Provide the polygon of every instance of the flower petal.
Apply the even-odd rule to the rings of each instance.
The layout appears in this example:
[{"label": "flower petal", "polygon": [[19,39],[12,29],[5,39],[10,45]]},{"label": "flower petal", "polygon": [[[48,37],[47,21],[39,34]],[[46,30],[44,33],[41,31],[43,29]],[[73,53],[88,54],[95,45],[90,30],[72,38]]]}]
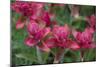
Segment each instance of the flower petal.
[{"label": "flower petal", "polygon": [[48,12],[44,12],[43,16],[42,17],[42,21],[43,19],[48,27],[51,23],[50,18],[50,17]]},{"label": "flower petal", "polygon": [[91,48],[95,48],[96,46],[96,44],[94,43],[89,44],[91,45]]},{"label": "flower petal", "polygon": [[70,40],[68,40],[67,45],[68,43],[68,48],[72,49],[73,50],[78,50],[80,47],[77,42]]},{"label": "flower petal", "polygon": [[56,47],[57,44],[56,43],[55,38],[50,38],[46,40],[45,43],[49,48],[53,48]]},{"label": "flower petal", "polygon": [[20,20],[18,20],[16,24],[16,29],[20,29],[24,28],[25,24],[25,23]]},{"label": "flower petal", "polygon": [[72,30],[72,33],[75,39],[77,39],[77,37],[79,32],[75,31],[77,30]]},{"label": "flower petal", "polygon": [[45,52],[50,52],[50,49],[43,41],[42,45],[40,45],[38,46],[40,50],[41,50]]},{"label": "flower petal", "polygon": [[50,33],[51,28],[47,27],[49,28],[45,28],[44,31],[44,36],[43,37],[47,36],[48,33]]},{"label": "flower petal", "polygon": [[37,44],[37,40],[36,42],[33,38],[29,37],[25,39],[25,43],[26,45],[31,47],[36,45]]},{"label": "flower petal", "polygon": [[34,21],[31,21],[28,25],[28,32],[33,35],[37,33],[39,31],[39,27],[38,23],[35,22],[37,21],[32,20]]}]

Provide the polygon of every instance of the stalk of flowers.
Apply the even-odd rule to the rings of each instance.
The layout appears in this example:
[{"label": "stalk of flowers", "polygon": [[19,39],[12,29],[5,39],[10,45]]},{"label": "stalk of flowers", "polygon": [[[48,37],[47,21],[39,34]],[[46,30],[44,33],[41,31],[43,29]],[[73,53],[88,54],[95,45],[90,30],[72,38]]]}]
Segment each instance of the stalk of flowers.
[{"label": "stalk of flowers", "polygon": [[51,36],[47,37],[49,38],[45,40],[45,44],[50,48],[59,47],[64,49],[65,48],[78,49],[79,48],[78,44],[74,43],[76,42],[72,40],[69,38],[70,32],[70,31],[67,26],[66,24],[63,26],[55,25],[51,31]]},{"label": "stalk of flowers", "polygon": [[70,34],[70,30],[67,24],[63,25],[65,26],[54,25],[52,31],[52,36],[49,37],[45,42],[46,45],[50,48],[59,48],[59,50],[55,55],[54,59],[54,63],[59,63],[61,60],[62,55],[64,55],[65,50],[68,49],[76,50],[80,48],[77,42],[76,42],[72,40],[68,37],[71,33]]},{"label": "stalk of flowers", "polygon": [[[41,49],[44,50],[44,51],[49,52],[49,48],[47,46],[43,44],[43,42],[42,42],[44,38],[50,33],[50,27],[45,27],[45,24],[42,24],[40,23],[40,24],[33,20],[28,25],[27,29],[28,29],[28,33],[29,33],[29,35],[28,38],[26,38],[25,43],[26,43],[26,45],[30,46],[30,47],[37,46],[40,47],[40,43],[42,43],[42,46],[44,46],[46,49]],[[47,48],[46,47],[47,47]],[[46,50],[47,49],[47,50]]]},{"label": "stalk of flowers", "polygon": [[94,36],[96,30],[95,26],[96,28],[96,18],[94,14],[93,15],[85,17],[85,19],[84,20],[88,23],[86,29],[85,27],[84,31],[80,31],[78,30],[72,29],[72,33],[74,37],[76,42],[79,44],[80,48],[80,60],[83,61],[84,61],[84,55],[87,49],[92,49],[96,47],[95,43]]},{"label": "stalk of flowers", "polygon": [[17,1],[13,3],[12,2],[11,6],[13,10],[22,15],[28,17],[32,17],[30,16],[35,17],[38,15],[39,15],[39,14],[42,10],[44,6],[44,3],[40,3],[28,2],[20,1],[22,2],[19,1]]},{"label": "stalk of flowers", "polygon": [[[20,29],[24,27],[26,25],[28,27],[28,31],[30,35],[29,36],[25,41],[25,42],[28,46],[32,46],[38,44],[43,38],[44,37],[45,37],[50,30],[50,28],[49,27],[47,28],[44,26],[50,26],[51,24],[50,15],[52,15],[48,12],[43,10],[44,3],[43,5],[43,3],[39,3],[25,2],[21,2],[17,1],[12,4],[12,9],[18,13],[22,15],[21,18],[20,17],[16,24],[16,29]],[[22,19],[25,18],[24,20]],[[26,23],[27,22],[29,23]]]},{"label": "stalk of flowers", "polygon": [[[28,39],[27,37],[25,41],[26,45],[27,45],[31,47],[36,46],[38,46],[40,50],[47,52],[50,52],[50,49],[53,48],[60,48],[60,53],[62,54],[58,55],[59,54],[59,50],[57,54],[55,54],[54,63],[59,63],[62,55],[63,55],[63,51],[64,53],[63,49],[71,49],[75,50],[80,48],[76,42],[71,40],[71,39],[68,38],[68,37],[70,34],[70,30],[67,24],[65,24],[65,26],[54,25],[51,31],[50,32],[50,27],[47,27],[46,24],[48,23],[44,23],[39,21],[39,22],[33,20],[32,19],[30,23],[29,23],[27,28],[28,28],[29,35]],[[49,33],[53,34],[51,35],[45,40],[45,38]]]},{"label": "stalk of flowers", "polygon": [[[41,23],[39,24],[34,21],[31,21],[28,26],[28,30],[29,34],[28,40],[27,38],[26,41],[25,41],[28,46],[33,46],[37,44],[39,43],[37,42],[41,42],[42,39],[43,41],[43,39],[48,33],[52,33],[52,36],[48,36],[51,38],[49,38],[44,42],[42,41],[43,45],[45,44],[48,48],[56,47],[65,48],[69,48],[76,49],[80,47],[75,43],[73,43],[75,42],[70,40],[69,41],[68,36],[70,32],[67,25],[63,26],[61,26],[55,25],[52,31],[50,31],[50,27],[45,27],[45,24],[40,25],[42,24]],[[74,44],[69,44],[72,43]]]},{"label": "stalk of flowers", "polygon": [[[51,21],[52,18],[54,18],[54,14],[52,14],[48,11],[44,10],[43,8],[45,5],[45,3],[39,3],[25,2],[21,2],[17,1],[13,3],[12,4],[11,6],[14,11],[20,14],[21,14],[21,16],[16,23],[16,29],[22,29],[26,24],[27,26],[27,21],[29,24],[29,21],[33,20],[41,22],[39,21],[41,21],[47,25],[45,26],[51,26],[49,25],[56,24],[55,21]],[[23,18],[24,18],[24,19],[23,20]],[[51,24],[51,23],[52,23],[53,24]]]},{"label": "stalk of flowers", "polygon": [[[34,20],[40,17],[43,12],[44,3],[38,3],[30,2],[26,2],[20,1],[22,2],[18,1],[15,1],[15,2],[11,4],[11,6],[12,10],[13,10],[19,14],[21,15],[21,16],[17,22],[16,25],[16,29],[20,29],[24,27],[26,25],[26,21],[29,20],[33,19]],[[23,18],[24,18],[24,19],[23,20]]]},{"label": "stalk of flowers", "polygon": [[94,36],[93,38],[94,32],[95,31],[91,28],[87,28],[82,32],[74,30],[73,33],[73,35],[77,43],[79,44],[80,48],[80,54],[81,52],[80,59],[82,61],[84,61],[84,57],[83,57],[86,50],[84,49],[90,49],[95,48],[96,44],[95,46]]},{"label": "stalk of flowers", "polygon": [[95,46],[94,42],[93,41],[93,37],[94,31],[90,28],[86,28],[83,32],[75,31],[74,30],[73,34],[76,40],[80,45],[81,48],[94,48]]}]

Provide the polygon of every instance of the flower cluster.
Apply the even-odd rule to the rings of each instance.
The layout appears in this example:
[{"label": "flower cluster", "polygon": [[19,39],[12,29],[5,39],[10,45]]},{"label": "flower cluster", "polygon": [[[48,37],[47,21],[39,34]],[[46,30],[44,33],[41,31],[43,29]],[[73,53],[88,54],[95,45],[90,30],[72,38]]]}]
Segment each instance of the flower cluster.
[{"label": "flower cluster", "polygon": [[[70,49],[75,50],[83,48],[95,48],[95,44],[93,36],[95,32],[96,20],[95,22],[96,18],[95,20],[95,15],[93,15],[89,17],[86,18],[86,20],[89,25],[90,26],[86,27],[84,31],[81,31],[81,32],[74,29],[68,26],[70,25],[66,24],[64,26],[60,26],[57,22],[57,21],[51,19],[56,17],[55,14],[51,13],[49,8],[49,10],[44,9],[45,5],[47,5],[51,7],[53,7],[48,4],[44,3],[40,3],[26,2],[21,2],[15,1],[17,2],[12,3],[11,8],[12,6],[12,10],[16,11],[17,13],[21,14],[21,16],[17,22],[16,25],[16,29],[20,29],[24,27],[25,25],[27,28],[28,36],[25,40],[25,44],[30,47],[38,47],[43,51],[48,52],[52,49],[50,48],[55,48]],[[74,39],[70,38],[70,34],[71,35],[75,38]],[[52,5],[55,6],[65,6],[63,5]]]}]

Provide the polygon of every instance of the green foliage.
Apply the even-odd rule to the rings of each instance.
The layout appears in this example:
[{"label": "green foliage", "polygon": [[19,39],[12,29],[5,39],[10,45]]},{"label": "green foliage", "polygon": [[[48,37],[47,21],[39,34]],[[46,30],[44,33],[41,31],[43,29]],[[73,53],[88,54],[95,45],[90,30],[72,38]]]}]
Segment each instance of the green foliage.
[{"label": "green foliage", "polygon": [[85,20],[81,19],[77,19],[79,20],[73,20],[72,24],[72,28],[73,27],[78,30],[80,31],[84,31],[84,30],[88,25],[88,24]]},{"label": "green foliage", "polygon": [[66,4],[64,8],[58,7],[53,7],[53,10],[56,15],[56,19],[57,21],[60,25],[64,25],[65,23],[70,24],[71,23],[70,19],[71,21],[71,17],[68,7],[66,7]]},{"label": "green foliage", "polygon": [[96,12],[96,7],[95,6],[91,6],[83,5],[84,6],[80,7],[80,14],[83,16],[88,16],[92,14],[95,14]]},{"label": "green foliage", "polygon": [[84,61],[95,61],[96,59],[96,49],[87,49],[84,55]]}]

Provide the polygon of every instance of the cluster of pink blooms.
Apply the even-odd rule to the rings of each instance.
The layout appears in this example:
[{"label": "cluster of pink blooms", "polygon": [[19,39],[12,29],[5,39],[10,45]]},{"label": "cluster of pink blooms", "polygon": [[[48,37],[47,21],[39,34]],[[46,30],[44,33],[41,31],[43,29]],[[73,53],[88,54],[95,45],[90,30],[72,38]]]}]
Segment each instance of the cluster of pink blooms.
[{"label": "cluster of pink blooms", "polygon": [[[82,32],[76,30],[72,30],[72,28],[71,28],[66,24],[63,26],[61,26],[54,20],[51,19],[57,17],[49,11],[44,9],[44,6],[48,4],[44,3],[28,2],[21,2],[15,1],[17,2],[12,3],[11,8],[12,6],[12,10],[16,11],[17,13],[21,14],[22,17],[20,18],[19,19],[16,24],[16,29],[21,29],[26,26],[27,28],[28,33],[28,37],[25,40],[25,44],[30,47],[39,47],[40,49],[40,50],[48,52],[52,49],[50,48],[59,48],[66,49],[66,48],[75,50],[83,48],[95,48],[95,44],[93,36],[95,32],[95,30],[96,20],[95,15],[93,15],[89,17],[87,17],[87,21],[89,24],[89,26]],[[70,38],[70,35],[73,35],[74,37],[74,39]],[[61,5],[55,5],[58,6],[63,6]],[[24,16],[24,20],[23,18]]]}]

